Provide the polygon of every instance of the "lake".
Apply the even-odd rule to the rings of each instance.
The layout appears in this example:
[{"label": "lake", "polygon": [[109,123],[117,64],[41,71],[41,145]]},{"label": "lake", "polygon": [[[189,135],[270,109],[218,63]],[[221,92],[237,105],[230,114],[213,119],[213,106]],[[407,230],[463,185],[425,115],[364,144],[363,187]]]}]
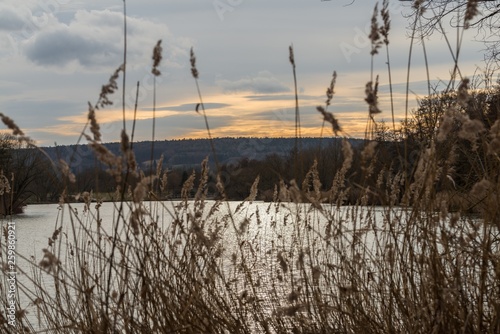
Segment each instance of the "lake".
[{"label": "lake", "polygon": [[[450,226],[447,219],[440,219],[438,214],[428,214],[418,218],[418,224],[407,224],[411,211],[399,208],[323,205],[317,208],[309,204],[255,202],[251,203],[206,201],[202,202],[144,202],[140,208],[131,203],[125,203],[122,211],[117,203],[92,203],[87,210],[84,203],[61,206],[53,204],[28,206],[24,214],[12,217],[16,227],[19,300],[22,309],[28,310],[27,318],[34,328],[39,328],[35,297],[28,297],[24,294],[35,287],[29,277],[36,273],[43,283],[45,291],[44,301],[55,293],[55,285],[50,275],[38,269],[33,272],[33,264],[38,265],[45,255],[42,249],[51,249],[49,242],[56,246],[58,259],[69,274],[75,267],[75,258],[71,251],[77,247],[85,252],[86,266],[95,274],[101,274],[101,268],[106,268],[111,252],[110,241],[116,230],[120,239],[114,255],[117,273],[124,268],[138,268],[142,266],[141,247],[151,247],[160,264],[157,271],[163,278],[156,284],[168,284],[164,289],[177,289],[176,280],[199,281],[211,279],[232,308],[250,308],[257,314],[250,322],[252,327],[258,328],[263,319],[273,319],[278,315],[294,315],[305,311],[305,302],[321,291],[324,301],[340,307],[345,301],[345,294],[364,289],[372,295],[374,309],[382,305],[388,278],[400,283],[401,275],[406,275],[405,262],[424,255],[429,248],[421,243],[430,226],[435,229],[434,236],[461,231],[460,225]],[[120,275],[111,285],[110,292],[137,279],[139,274],[135,272],[120,284]],[[132,306],[138,297],[138,291],[132,285],[127,287]],[[68,299],[73,303],[80,298],[79,292],[70,292]],[[293,326],[293,318],[275,326]],[[439,252],[450,255],[450,249],[440,247]],[[61,231],[54,240],[49,241],[60,226]],[[401,257],[395,266],[394,258],[399,252]],[[179,302],[191,297],[180,295]],[[96,291],[97,298],[102,298],[102,292]],[[195,262],[185,262],[190,256]],[[322,310],[307,310],[313,314]],[[7,221],[2,221],[2,227],[7,226]],[[414,279],[420,282],[423,278],[419,276]],[[127,267],[120,267],[124,260]],[[54,267],[46,266],[49,271]]]}]

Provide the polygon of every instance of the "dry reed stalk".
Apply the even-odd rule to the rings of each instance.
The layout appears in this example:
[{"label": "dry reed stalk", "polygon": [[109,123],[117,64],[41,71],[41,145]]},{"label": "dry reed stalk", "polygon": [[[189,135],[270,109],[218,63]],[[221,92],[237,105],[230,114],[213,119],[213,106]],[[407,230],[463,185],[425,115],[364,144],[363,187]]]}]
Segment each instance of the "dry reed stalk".
[{"label": "dry reed stalk", "polygon": [[88,119],[90,122],[90,130],[93,135],[93,140],[97,141],[101,141],[101,138],[100,127],[96,119],[96,117],[95,108],[88,101]]},{"label": "dry reed stalk", "polygon": [[13,131],[13,135],[18,136],[16,135],[23,136],[24,136],[24,132],[19,128],[11,118],[7,116],[2,113],[0,113],[0,118],[1,118],[3,123],[10,129]]},{"label": "dry reed stalk", "polygon": [[371,49],[370,54],[373,56],[378,53],[378,49],[381,47],[382,43],[380,33],[381,32],[379,27],[377,18],[378,14],[378,3],[377,3],[374,8],[373,14],[371,20],[371,26],[370,33],[368,36],[369,40],[370,38],[372,48]]},{"label": "dry reed stalk", "polygon": [[295,109],[295,140],[294,153],[293,151],[294,157],[294,167],[295,173],[294,177],[298,180],[299,177],[302,172],[302,161],[299,162],[299,157],[301,150],[301,144],[300,140],[301,136],[300,113],[299,109],[298,94],[297,80],[296,71],[296,66],[293,45],[289,45],[289,61],[292,66],[292,70],[294,83]]},{"label": "dry reed stalk", "polygon": [[70,169],[70,168],[66,161],[61,159],[59,160],[60,166],[60,168],[63,175],[70,183],[75,183],[76,181],[76,177]]},{"label": "dry reed stalk", "polygon": [[113,94],[118,88],[117,81],[119,77],[120,72],[125,73],[125,65],[120,65],[114,72],[110,77],[108,83],[102,86],[98,101],[95,106],[95,109],[103,108],[114,103],[109,99],[109,95]]},{"label": "dry reed stalk", "polygon": [[323,116],[323,120],[331,124],[334,135],[337,136],[339,132],[343,131],[342,130],[337,119],[334,117],[332,113],[325,110],[322,106],[318,106],[316,111],[320,112]]},{"label": "dry reed stalk", "polygon": [[380,12],[382,18],[383,24],[379,29],[380,34],[384,37],[383,42],[386,46],[389,44],[389,40],[390,22],[390,17],[388,8],[389,4],[389,0],[383,0],[383,3],[382,8]]},{"label": "dry reed stalk", "polygon": [[7,193],[10,193],[11,189],[9,180],[8,179],[4,174],[3,170],[0,170],[0,195],[3,195]]},{"label": "dry reed stalk", "polygon": [[167,181],[168,179],[167,170],[165,170],[161,178],[160,187],[161,192],[165,192],[167,188]]},{"label": "dry reed stalk", "polygon": [[326,112],[333,98],[335,85],[336,84],[337,74],[335,70],[332,75],[332,78],[329,85],[326,90],[326,95],[325,108],[318,106],[317,109],[323,116],[323,121],[321,127],[320,137],[320,141],[318,145],[318,151],[320,151],[322,143],[321,138],[323,138],[323,133],[325,122],[331,123],[333,131],[335,136],[337,136],[337,132],[341,131],[337,121],[334,117],[332,113]]},{"label": "dry reed stalk", "polygon": [[133,199],[134,203],[139,204],[147,197],[148,193],[149,186],[153,183],[157,176],[153,175],[149,175],[151,176],[146,176],[141,178],[140,182],[138,182],[133,192]]},{"label": "dry reed stalk", "polygon": [[258,185],[260,180],[260,176],[257,176],[252,184],[249,196],[244,200],[251,203],[256,200],[258,192]]},{"label": "dry reed stalk", "polygon": [[440,125],[436,139],[439,142],[445,141],[447,139],[448,135],[453,129],[455,119],[454,115],[457,111],[451,108],[447,110],[443,116],[442,120],[440,123]]},{"label": "dry reed stalk", "polygon": [[157,69],[162,59],[162,52],[163,50],[161,44],[161,40],[159,40],[153,50],[153,54],[152,59],[153,60],[152,73],[154,75],[153,100],[153,108],[152,131],[151,151],[150,164],[150,175],[153,171],[154,153],[154,149],[156,124],[156,78],[162,73]]},{"label": "dry reed stalk", "polygon": [[392,83],[392,79],[391,64],[389,52],[389,40],[390,22],[390,17],[388,8],[389,2],[388,0],[384,0],[383,5],[381,10],[381,14],[383,25],[379,28],[380,34],[384,37],[383,41],[386,47],[386,60],[388,71],[389,88],[389,92],[391,107],[391,116],[393,128],[393,131],[396,131],[395,119],[394,108],[394,100]]},{"label": "dry reed stalk", "polygon": [[464,18],[464,29],[468,29],[470,27],[470,23],[473,18],[477,15],[479,14],[478,6],[479,2],[478,0],[468,0],[466,6],[466,8]]},{"label": "dry reed stalk", "polygon": [[137,162],[136,160],[134,151],[132,149],[132,144],[129,140],[129,138],[127,134],[124,129],[122,129],[121,136],[121,150],[123,154],[126,163],[127,169],[127,173],[129,173],[130,172],[132,176],[137,177],[138,175],[137,171],[138,169]]},{"label": "dry reed stalk", "polygon": [[459,105],[460,105],[464,108],[466,108],[469,101],[470,100],[469,89],[470,80],[467,78],[463,78],[457,90],[457,101]]},{"label": "dry reed stalk", "polygon": [[318,163],[315,158],[312,165],[309,170],[306,174],[302,183],[302,191],[309,197],[313,198],[317,201],[320,199],[321,183],[319,176],[318,167]]},{"label": "dry reed stalk", "polygon": [[102,144],[94,140],[87,136],[87,138],[89,145],[93,150],[99,160],[110,168],[106,171],[113,176],[118,184],[121,183],[122,177],[123,165],[123,161],[121,156],[117,156],[110,151]]},{"label": "dry reed stalk", "polygon": [[159,66],[162,59],[162,52],[163,50],[161,44],[162,40],[159,40],[153,50],[153,54],[152,58],[153,60],[152,73],[154,76],[158,76],[162,74],[161,73],[158,69],[158,65]]},{"label": "dry reed stalk", "polygon": [[200,103],[199,101],[196,107],[196,112],[199,112],[199,107],[201,107],[203,118],[204,116],[205,125],[207,133],[211,147],[212,152],[217,171],[217,173],[220,173],[220,167],[215,148],[206,113],[198,81],[199,73],[196,67],[196,58],[192,47],[190,53],[190,57],[191,71],[192,75],[195,80],[197,90]]},{"label": "dry reed stalk", "polygon": [[193,48],[191,48],[190,53],[190,57],[191,71],[193,78],[198,79],[199,73],[196,67],[196,58],[194,53]]},{"label": "dry reed stalk", "polygon": [[492,126],[489,133],[490,141],[488,145],[488,153],[491,154],[496,154],[498,157],[500,154],[500,120],[496,120]]},{"label": "dry reed stalk", "polygon": [[327,98],[325,102],[326,107],[328,107],[331,103],[331,101],[335,92],[334,90],[337,77],[337,73],[334,70],[330,84],[327,88],[326,93]]}]

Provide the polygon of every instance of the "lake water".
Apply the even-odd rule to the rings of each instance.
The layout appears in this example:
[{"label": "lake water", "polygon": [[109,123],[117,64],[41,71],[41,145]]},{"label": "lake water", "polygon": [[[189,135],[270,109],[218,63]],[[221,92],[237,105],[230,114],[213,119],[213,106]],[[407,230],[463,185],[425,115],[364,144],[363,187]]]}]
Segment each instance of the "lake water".
[{"label": "lake water", "polygon": [[[214,201],[205,202],[204,216],[210,215],[210,221],[224,222],[226,229],[224,233],[225,267],[232,268],[230,255],[242,248],[241,235],[244,235],[249,257],[254,256],[254,260],[268,256],[272,251],[273,261],[282,250],[305,249],[313,246],[330,235],[343,235],[337,239],[336,249],[348,248],[352,243],[354,236],[366,244],[364,249],[371,249],[373,230],[383,230],[387,225],[389,215],[393,215],[390,219],[402,219],[404,212],[399,209],[389,210],[385,208],[341,207],[324,206],[322,210],[313,209],[309,204],[282,204],[257,202],[243,205],[237,202],[222,203],[218,207]],[[25,213],[11,218],[16,227],[16,244],[18,272],[17,279],[20,290],[32,288],[32,282],[21,272],[30,273],[33,264],[37,265],[44,256],[42,249],[49,247],[49,240],[56,229],[62,226],[61,234],[56,241],[63,239],[71,242],[73,234],[78,240],[81,226],[91,230],[95,228],[97,219],[101,222],[102,230],[112,234],[119,210],[116,203],[103,203],[97,212],[94,202],[86,212],[83,202],[62,207],[54,204],[28,206]],[[187,215],[192,213],[192,207],[179,209],[180,202],[145,202],[144,209],[150,212],[162,228],[169,228],[175,216],[175,212]],[[37,314],[31,300],[22,294],[19,298],[22,308],[28,311],[28,318],[36,328]],[[255,270],[264,282],[271,276],[266,273],[266,265],[271,264],[268,259],[263,265],[256,265]],[[131,208],[126,205],[121,219],[121,223],[130,221]],[[204,230],[210,230],[213,226],[205,226]],[[329,255],[322,254],[325,262]],[[7,221],[2,221],[2,228],[6,225]],[[51,289],[50,278],[47,287]],[[263,290],[262,297],[267,294]]]},{"label": "lake water", "polygon": [[[55,229],[63,225],[63,231],[70,226],[67,205],[63,208],[56,204],[42,204],[40,205],[29,205],[23,214],[17,215],[12,218],[16,225],[16,236],[17,240],[16,249],[19,254],[27,257],[35,255],[38,259],[43,253],[42,249],[48,247],[48,240],[52,235]],[[271,228],[265,223],[272,223],[288,221],[293,222],[295,214],[304,214],[308,211],[309,205],[282,204],[277,211],[275,204],[257,202],[245,206],[235,214],[235,220],[240,221],[242,217],[250,217],[249,228],[256,232]],[[367,208],[347,207],[329,209],[328,215],[334,215],[337,221],[346,223],[345,227],[347,231],[352,228],[351,224],[355,221],[359,222],[358,228],[362,226],[367,217],[371,217],[371,224],[383,225],[386,221],[387,209],[381,207]],[[101,205],[99,212],[103,228],[110,232],[118,209],[116,204],[109,202]],[[162,223],[166,224],[170,223],[171,218],[169,213],[174,211],[173,207],[181,202],[162,202],[163,207],[157,205],[152,209],[157,215],[163,217]],[[84,221],[87,217],[91,222],[95,213],[95,203],[91,204],[90,212],[84,213],[84,203],[70,204],[75,213]],[[329,219],[316,212],[312,219],[315,224]],[[251,220],[257,220],[255,214],[258,210],[262,224],[252,224]],[[232,211],[236,211],[240,202],[230,202],[229,206]],[[397,218],[401,216],[400,208],[395,210]],[[125,216],[129,216],[129,209],[125,207]],[[216,202],[208,201],[207,207]],[[2,220],[2,228],[8,221]],[[220,210],[225,210],[226,206],[222,205]],[[148,204],[144,205],[149,208]]]},{"label": "lake water", "polygon": [[[290,249],[303,246],[304,239],[296,225],[302,224],[318,238],[330,233],[326,227],[328,221],[335,221],[343,227],[335,226],[336,233],[345,232],[366,227],[366,223],[356,225],[351,222],[364,221],[371,216],[370,223],[384,225],[386,210],[380,208],[362,209],[355,207],[336,208],[325,206],[325,211],[312,210],[309,204],[273,204],[258,202],[242,206],[236,202],[223,203],[214,210],[215,202],[209,200],[206,204],[205,214],[211,214],[211,220],[226,220],[227,229],[225,235],[227,242],[224,247],[227,254],[232,254],[232,248],[237,249],[236,235],[245,230],[245,238],[252,240],[251,251],[260,253],[263,258],[271,248]],[[117,219],[118,206],[114,203],[103,203],[99,209],[98,217],[94,202],[86,212],[84,202],[62,207],[56,204],[36,205],[29,205],[23,214],[12,217],[16,227],[16,244],[18,273],[17,279],[20,290],[32,288],[33,283],[28,278],[32,270],[32,264],[38,264],[43,257],[43,249],[49,247],[49,239],[57,228],[63,227],[57,241],[62,240],[61,236],[66,236],[71,241],[71,235],[81,233],[78,227],[76,233],[72,228],[71,219],[80,221],[77,225],[95,228],[97,219],[101,221],[102,229],[110,234]],[[143,206],[156,217],[160,217],[157,222],[165,227],[169,226],[180,202],[154,202],[150,204],[146,202]],[[35,308],[28,297],[20,295],[21,308],[28,311],[28,318],[35,325],[37,321]],[[125,206],[122,221],[128,222],[130,218],[130,207]],[[344,242],[349,243],[353,238],[346,232]],[[230,255],[226,256],[226,263],[230,266]],[[229,223],[227,212],[231,212],[231,223]],[[8,221],[2,221],[3,228]]]}]

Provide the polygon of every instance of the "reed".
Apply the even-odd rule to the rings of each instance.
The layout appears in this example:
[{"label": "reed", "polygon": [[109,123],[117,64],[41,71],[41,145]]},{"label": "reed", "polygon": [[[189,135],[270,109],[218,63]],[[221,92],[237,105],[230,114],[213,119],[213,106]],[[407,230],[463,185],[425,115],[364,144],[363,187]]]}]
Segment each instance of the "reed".
[{"label": "reed", "polygon": [[[164,201],[161,194],[170,181],[160,162],[147,175],[137,167],[132,149],[133,142],[123,128],[120,154],[113,154],[101,143],[96,111],[106,105],[106,95],[115,93],[118,74],[126,69],[124,64],[114,72],[95,106],[89,105],[90,136],[85,125],[82,134],[117,185],[117,195],[113,202],[103,203],[86,191],[77,195],[83,202],[83,212],[79,212],[70,197],[70,186],[76,178],[66,162],[61,162],[60,169],[65,181],[53,230],[46,247],[32,257],[17,256],[31,268],[20,273],[26,280],[19,288],[29,302],[17,304],[16,327],[8,326],[5,314],[8,283],[5,275],[0,281],[0,328],[6,333],[422,333],[498,333],[500,329],[500,238],[500,177],[499,172],[500,120],[486,127],[464,111],[472,99],[468,80],[463,79],[452,100],[452,107],[441,111],[436,134],[420,148],[414,165],[397,168],[396,163],[380,166],[382,159],[380,146],[387,143],[370,141],[358,152],[345,137],[341,145],[341,166],[333,172],[331,184],[322,184],[318,161],[312,161],[302,181],[281,179],[274,187],[273,202],[257,203],[261,178],[256,178],[243,202],[232,202],[227,199],[217,159],[215,200],[208,197],[209,183],[214,174],[209,167],[208,158],[184,181],[179,201]],[[458,149],[470,148],[469,163],[479,175],[465,183],[454,182],[452,168],[459,168]],[[374,115],[382,111],[377,103],[378,80],[373,78],[366,86],[366,101],[369,107],[370,132],[377,126]],[[340,122],[327,109],[332,100],[336,76],[335,71],[327,93],[326,107],[317,107],[324,120],[331,124],[333,135],[341,132]],[[202,114],[206,123],[208,137],[212,138],[200,90],[195,55],[191,50],[191,73],[195,80]],[[389,18],[384,0],[382,26],[374,25],[388,46]],[[161,75],[158,69],[162,51],[159,41],[154,50],[153,75]],[[12,120],[2,114],[2,120],[15,134],[24,135]],[[115,217],[107,223],[102,221],[104,206],[113,211]],[[437,187],[446,179],[453,181],[453,188]],[[8,193],[8,179],[0,173],[4,189]],[[375,206],[369,198],[378,197],[383,206]],[[359,163],[362,176],[352,172]],[[300,129],[297,100],[296,128]],[[4,249],[7,238],[6,233],[0,245]],[[367,180],[375,180],[376,187],[369,186]],[[471,201],[456,201],[462,195]]]}]

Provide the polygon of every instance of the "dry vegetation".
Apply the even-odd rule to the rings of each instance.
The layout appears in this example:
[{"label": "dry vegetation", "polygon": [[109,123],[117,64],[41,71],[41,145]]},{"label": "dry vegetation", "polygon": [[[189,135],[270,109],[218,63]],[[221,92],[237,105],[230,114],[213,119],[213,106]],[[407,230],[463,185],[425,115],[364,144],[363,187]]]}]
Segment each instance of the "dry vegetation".
[{"label": "dry vegetation", "polygon": [[[107,104],[107,96],[117,89],[116,80],[126,67],[121,65],[103,88],[97,103],[89,106],[89,135],[82,133],[119,185],[113,203],[114,217],[112,222],[102,222],[102,203],[92,202],[92,193],[79,194],[85,203],[85,212],[76,212],[67,192],[63,191],[53,233],[40,258],[25,258],[32,268],[22,274],[30,281],[18,287],[30,300],[17,306],[17,328],[9,326],[5,318],[7,283],[3,277],[0,284],[2,308],[0,327],[4,333],[324,333],[500,333],[500,271],[499,226],[500,181],[498,165],[500,153],[500,120],[487,129],[467,117],[459,107],[468,97],[467,82],[464,78],[455,99],[442,118],[439,131],[422,149],[412,172],[384,170],[374,173],[373,167],[378,158],[376,142],[368,142],[361,154],[364,177],[376,181],[384,207],[368,206],[374,188],[359,185],[356,205],[345,206],[351,185],[345,181],[353,163],[353,149],[346,139],[342,145],[343,161],[331,184],[322,186],[316,163],[311,164],[301,183],[284,180],[276,185],[272,203],[254,203],[258,192],[258,177],[250,189],[248,198],[241,203],[227,202],[223,182],[217,178],[218,171],[209,171],[207,160],[201,163],[201,173],[191,175],[184,184],[180,202],[158,201],[159,194],[169,181],[160,163],[156,171],[147,176],[137,169],[131,148],[133,144],[124,128],[121,139],[122,153],[118,156],[107,150],[100,141],[98,110]],[[470,202],[450,204],[455,195],[452,191],[440,191],[435,186],[456,164],[453,141],[445,158],[435,152],[454,126],[460,129],[461,138],[470,142],[470,156],[474,158],[481,152],[485,167],[466,195],[477,203],[476,215],[468,214]],[[366,100],[369,106],[367,137],[374,137],[377,125],[373,116],[380,112],[377,97],[377,78],[366,84]],[[372,24],[373,57],[382,44],[388,45],[389,20],[385,0],[382,11],[383,27],[378,27],[376,10]],[[334,94],[335,75],[328,89],[326,106],[317,108],[336,134],[342,133],[341,124],[327,109]],[[219,200],[206,199],[210,173],[215,175]],[[155,49],[153,72],[157,76],[161,53],[160,42]],[[68,185],[76,178],[62,161],[61,170]],[[4,122],[15,132],[22,134],[13,121],[2,115]],[[193,78],[199,78],[193,51],[191,61]],[[199,85],[200,100],[197,110],[206,118]],[[300,126],[298,107],[296,124]]]}]

